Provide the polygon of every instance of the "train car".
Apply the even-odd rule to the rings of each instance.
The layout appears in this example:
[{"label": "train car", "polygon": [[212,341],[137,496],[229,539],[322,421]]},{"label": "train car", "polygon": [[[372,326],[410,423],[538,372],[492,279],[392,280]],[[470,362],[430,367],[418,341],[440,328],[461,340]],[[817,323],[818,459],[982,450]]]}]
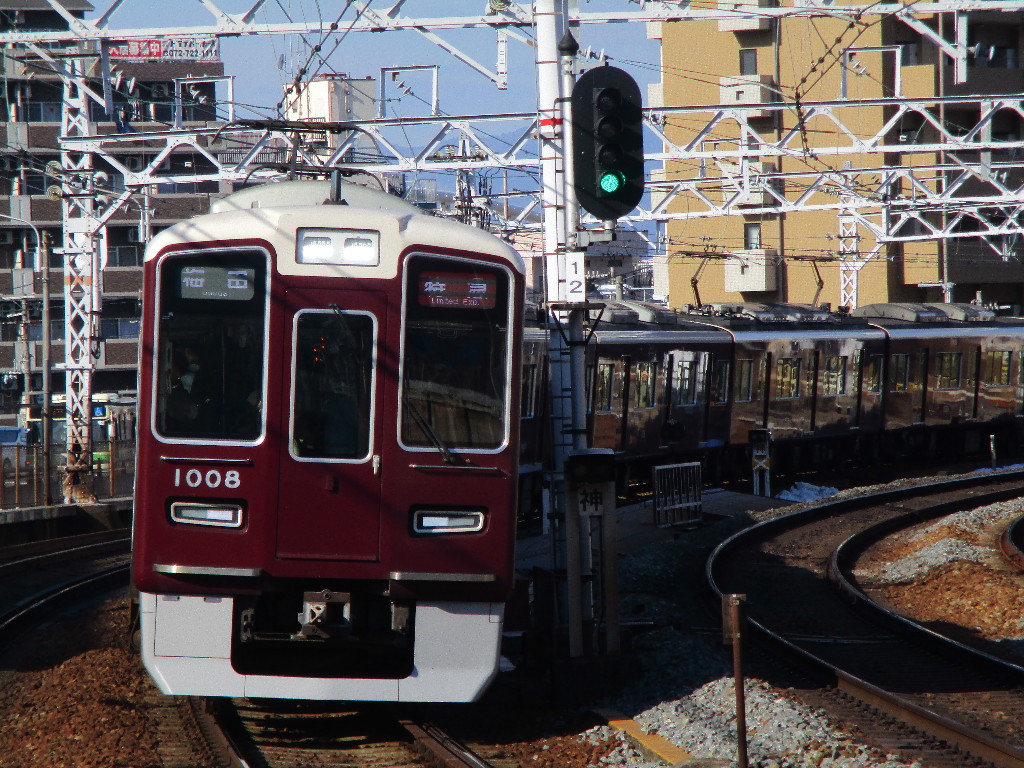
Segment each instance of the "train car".
[{"label": "train car", "polygon": [[480,230],[423,214],[403,201],[356,186],[293,181],[246,190],[219,202],[212,213],[177,224],[152,239],[145,260],[133,563],[144,665],[164,693],[188,695],[391,701],[470,701],[479,697],[497,672],[504,605],[512,590],[517,481],[522,319],[524,262],[508,245]]}]

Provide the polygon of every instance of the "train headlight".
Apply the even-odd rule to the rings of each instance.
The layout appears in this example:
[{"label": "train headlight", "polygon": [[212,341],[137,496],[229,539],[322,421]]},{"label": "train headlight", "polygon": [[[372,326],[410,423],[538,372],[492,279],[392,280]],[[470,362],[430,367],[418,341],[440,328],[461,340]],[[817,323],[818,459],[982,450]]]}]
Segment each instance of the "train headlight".
[{"label": "train headlight", "polygon": [[296,261],[302,264],[325,264],[347,266],[375,266],[379,264],[380,244],[380,235],[378,231],[362,230],[311,228],[299,228],[297,234]]},{"label": "train headlight", "polygon": [[171,506],[171,518],[173,522],[189,524],[237,528],[241,527],[243,520],[243,513],[240,505],[224,504],[208,504],[193,502],[173,502]]},{"label": "train headlight", "polygon": [[441,534],[478,532],[483,530],[485,518],[484,512],[477,511],[420,510],[413,513],[413,532],[419,534]]}]

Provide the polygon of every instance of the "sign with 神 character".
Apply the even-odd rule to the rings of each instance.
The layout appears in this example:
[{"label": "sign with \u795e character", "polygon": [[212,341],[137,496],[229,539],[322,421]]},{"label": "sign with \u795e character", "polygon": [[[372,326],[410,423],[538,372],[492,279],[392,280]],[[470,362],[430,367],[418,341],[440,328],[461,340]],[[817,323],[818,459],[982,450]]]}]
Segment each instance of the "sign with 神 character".
[{"label": "sign with \u795e character", "polygon": [[496,307],[497,283],[495,276],[482,276],[465,273],[425,273],[420,276],[418,296],[418,302],[421,306],[463,308],[489,309]]}]

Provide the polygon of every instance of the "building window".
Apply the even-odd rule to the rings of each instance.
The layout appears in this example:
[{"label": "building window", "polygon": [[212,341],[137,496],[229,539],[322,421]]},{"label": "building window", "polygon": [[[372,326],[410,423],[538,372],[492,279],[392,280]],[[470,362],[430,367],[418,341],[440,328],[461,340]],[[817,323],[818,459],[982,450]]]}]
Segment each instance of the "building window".
[{"label": "building window", "polygon": [[761,223],[744,223],[744,248],[747,250],[755,250],[761,248]]},{"label": "building window", "polygon": [[757,75],[757,49],[741,49],[739,52],[739,75],[752,76]]},{"label": "building window", "polygon": [[846,383],[848,358],[844,356],[828,356],[826,359],[823,380],[823,394],[826,396],[837,396],[846,394]]},{"label": "building window", "polygon": [[936,389],[954,389],[960,387],[961,377],[961,366],[962,354],[957,352],[949,353],[936,353]]},{"label": "building window", "polygon": [[777,361],[776,374],[776,399],[783,399],[796,398],[800,396],[800,386],[801,362],[800,358],[782,358]]}]

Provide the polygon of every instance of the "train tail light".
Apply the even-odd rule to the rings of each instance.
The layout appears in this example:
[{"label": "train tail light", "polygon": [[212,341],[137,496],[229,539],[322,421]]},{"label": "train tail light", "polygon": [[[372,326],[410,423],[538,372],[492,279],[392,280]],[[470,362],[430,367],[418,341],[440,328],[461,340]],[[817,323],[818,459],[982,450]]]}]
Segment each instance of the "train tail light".
[{"label": "train tail light", "polygon": [[420,510],[413,513],[413,531],[418,534],[466,533],[477,532],[483,530],[485,518],[484,511],[468,511]]},{"label": "train tail light", "polygon": [[171,504],[171,518],[173,522],[190,524],[237,528],[241,527],[243,520],[242,509],[240,505],[222,504],[207,504],[191,502],[176,502]]}]

